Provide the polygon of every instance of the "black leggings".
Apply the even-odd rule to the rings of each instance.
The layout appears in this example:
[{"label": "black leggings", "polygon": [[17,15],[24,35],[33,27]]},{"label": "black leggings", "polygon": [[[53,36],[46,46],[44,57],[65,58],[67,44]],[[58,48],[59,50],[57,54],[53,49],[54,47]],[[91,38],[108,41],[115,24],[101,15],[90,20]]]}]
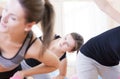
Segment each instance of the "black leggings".
[{"label": "black leggings", "polygon": [[[5,72],[0,72],[0,79],[10,79],[10,77],[12,77],[17,71],[22,70],[21,65],[20,65],[13,70]],[[25,77],[24,79],[26,79]]]}]

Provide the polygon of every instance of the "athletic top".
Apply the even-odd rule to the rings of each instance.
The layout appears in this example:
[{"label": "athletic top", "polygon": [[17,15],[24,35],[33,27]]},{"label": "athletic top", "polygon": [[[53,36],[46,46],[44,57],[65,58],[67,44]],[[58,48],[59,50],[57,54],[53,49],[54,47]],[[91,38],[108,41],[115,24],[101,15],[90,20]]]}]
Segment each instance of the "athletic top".
[{"label": "athletic top", "polygon": [[[25,59],[25,61],[29,66],[33,67],[42,63],[42,62],[39,61],[35,59],[31,58],[27,59]],[[65,58],[66,58],[66,53],[64,53],[60,58],[59,60],[61,61],[62,60]],[[58,35],[55,35],[55,36],[54,40],[60,38],[62,38]],[[41,37],[38,38],[42,41]]]},{"label": "athletic top", "polygon": [[101,64],[105,66],[114,66],[119,64],[120,56],[120,26],[117,27],[112,29],[111,29],[99,35],[94,37],[89,40],[82,46],[80,50],[81,52],[82,53],[87,56],[95,60]]},{"label": "athletic top", "polygon": [[9,59],[2,56],[2,55],[0,51],[0,65],[4,67],[4,68],[8,68],[13,69],[17,67],[24,58],[24,56],[32,39],[33,34],[31,30],[26,37],[23,43],[18,52],[14,57]]}]

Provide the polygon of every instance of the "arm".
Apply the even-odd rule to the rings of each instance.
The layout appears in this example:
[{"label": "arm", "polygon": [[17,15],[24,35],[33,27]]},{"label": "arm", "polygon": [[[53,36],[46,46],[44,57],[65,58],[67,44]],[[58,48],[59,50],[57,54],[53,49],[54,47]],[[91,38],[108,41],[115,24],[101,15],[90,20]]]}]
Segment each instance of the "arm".
[{"label": "arm", "polygon": [[56,55],[52,54],[51,51],[47,50],[47,51],[37,59],[42,62],[44,63],[42,64],[41,64],[32,68],[28,70],[23,71],[25,72],[25,76],[28,76],[36,74],[46,73],[56,70],[59,66],[59,61]]},{"label": "arm", "polygon": [[[59,61],[56,55],[52,54],[51,52],[47,50],[45,53],[40,56],[39,55],[35,56],[36,58],[37,59],[41,61],[42,62],[44,63],[39,65],[26,70],[19,71],[13,76],[21,76],[21,79],[23,79],[25,77],[30,76],[35,74],[39,74],[46,73],[56,70],[59,66]],[[33,57],[34,57],[34,56],[33,55]]]},{"label": "arm", "polygon": [[60,71],[59,75],[54,78],[55,79],[64,79],[66,77],[67,69],[67,59],[65,57],[60,63],[59,67],[59,71]]},{"label": "arm", "polygon": [[107,0],[94,0],[94,1],[102,11],[109,15],[109,16],[117,22],[120,23],[120,12],[118,11],[113,7],[112,6]]}]

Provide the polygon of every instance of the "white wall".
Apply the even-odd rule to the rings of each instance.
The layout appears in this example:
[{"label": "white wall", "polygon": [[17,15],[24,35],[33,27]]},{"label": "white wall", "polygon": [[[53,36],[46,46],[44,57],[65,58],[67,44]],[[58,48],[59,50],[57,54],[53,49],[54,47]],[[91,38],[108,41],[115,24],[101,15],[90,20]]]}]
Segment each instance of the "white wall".
[{"label": "white wall", "polygon": [[107,28],[108,22],[108,18],[102,11],[98,9],[96,5],[91,1],[92,2],[84,1],[74,1],[70,2],[64,2],[64,15],[63,13],[64,19],[64,33],[77,32],[83,35],[83,36],[86,42],[89,38],[90,38],[106,30],[107,29],[109,28]]},{"label": "white wall", "polygon": [[[64,30],[63,21],[63,1],[65,0],[50,0],[52,5],[53,5],[55,12],[55,30],[54,31],[56,34],[63,35],[63,28]],[[33,28],[34,32],[38,35],[36,36],[40,36],[41,34],[40,30],[38,30],[39,28],[35,26]],[[40,33],[39,34],[39,32],[40,32]]]},{"label": "white wall", "polygon": [[62,35],[63,35],[63,31],[64,27],[63,24],[63,1],[65,0],[50,0],[54,7],[56,15],[55,16],[55,33]]}]

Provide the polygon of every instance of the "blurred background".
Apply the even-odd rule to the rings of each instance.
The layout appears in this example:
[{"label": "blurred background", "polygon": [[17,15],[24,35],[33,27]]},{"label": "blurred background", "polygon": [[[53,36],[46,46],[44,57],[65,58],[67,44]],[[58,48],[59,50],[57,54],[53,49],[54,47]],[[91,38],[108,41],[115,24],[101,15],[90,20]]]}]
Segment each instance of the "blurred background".
[{"label": "blurred background", "polygon": [[[55,28],[54,32],[62,36],[71,32],[77,32],[81,34],[84,38],[85,42],[92,37],[93,37],[109,29],[113,28],[117,26],[119,26],[119,24],[117,23],[107,15],[100,10],[93,1],[94,0],[50,0],[51,2],[54,6],[56,14],[55,27]],[[69,79],[75,75],[76,73],[76,66],[75,68],[76,62],[75,63],[76,57],[76,52],[75,52],[71,54],[67,54],[68,64],[67,75],[68,79]],[[120,11],[120,0],[108,0],[114,8]],[[36,34],[39,35],[41,34],[39,29],[37,27],[33,27],[33,30],[35,30]],[[0,0],[0,2],[4,2],[3,3],[7,0]],[[5,6],[3,5],[5,4],[1,5],[0,6]]]},{"label": "blurred background", "polygon": [[[81,34],[84,38],[85,42],[92,37],[93,37],[109,29],[119,26],[119,24],[112,19],[98,8],[97,5],[92,1],[94,0],[50,0],[53,1],[55,7],[56,13],[56,23],[55,27],[56,27],[55,33],[57,33],[61,35],[62,35],[72,32],[77,32]],[[67,52],[68,66],[67,75],[68,79],[72,79],[76,74],[76,53],[68,54]],[[118,10],[119,12],[120,10],[120,0],[108,0],[114,8]]]}]

